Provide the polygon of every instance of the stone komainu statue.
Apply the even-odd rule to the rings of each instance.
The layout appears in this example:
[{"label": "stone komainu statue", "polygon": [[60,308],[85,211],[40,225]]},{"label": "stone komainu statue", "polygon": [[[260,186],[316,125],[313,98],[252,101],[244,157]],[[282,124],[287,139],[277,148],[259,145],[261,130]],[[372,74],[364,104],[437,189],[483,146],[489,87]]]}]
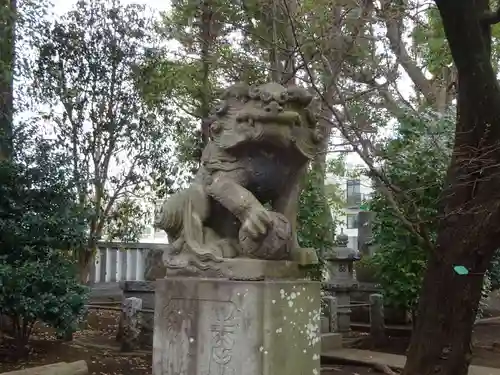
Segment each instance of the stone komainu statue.
[{"label": "stone komainu statue", "polygon": [[273,82],[259,86],[236,84],[227,89],[209,122],[210,140],[202,153],[201,166],[191,186],[175,194],[165,201],[156,220],[156,226],[166,231],[171,241],[164,255],[166,269],[182,269],[203,275],[203,271],[216,269],[218,264],[228,258],[252,258],[270,260],[291,260],[305,265],[317,262],[314,250],[300,248],[297,241],[296,228],[300,182],[306,170],[308,162],[316,153],[321,140],[321,134],[316,127],[316,119],[309,107],[313,98],[305,89],[298,87],[284,87]]}]

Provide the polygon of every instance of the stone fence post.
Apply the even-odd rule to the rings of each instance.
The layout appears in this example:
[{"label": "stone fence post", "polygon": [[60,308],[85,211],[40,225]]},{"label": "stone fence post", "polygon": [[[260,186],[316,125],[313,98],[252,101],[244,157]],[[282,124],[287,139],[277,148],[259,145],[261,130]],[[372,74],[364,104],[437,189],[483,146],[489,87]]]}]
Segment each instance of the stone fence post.
[{"label": "stone fence post", "polygon": [[128,352],[138,349],[140,345],[139,340],[141,330],[140,317],[142,306],[142,299],[134,297],[125,298],[122,304],[121,329],[122,329],[121,342],[121,351]]},{"label": "stone fence post", "polygon": [[386,341],[384,309],[383,296],[380,294],[371,294],[369,298],[370,304],[370,333],[373,341],[375,345],[382,344]]},{"label": "stone fence post", "polygon": [[329,331],[330,333],[334,333],[338,332],[338,317],[337,298],[333,296],[327,296],[323,299],[325,299],[327,307],[327,311],[328,323]]}]

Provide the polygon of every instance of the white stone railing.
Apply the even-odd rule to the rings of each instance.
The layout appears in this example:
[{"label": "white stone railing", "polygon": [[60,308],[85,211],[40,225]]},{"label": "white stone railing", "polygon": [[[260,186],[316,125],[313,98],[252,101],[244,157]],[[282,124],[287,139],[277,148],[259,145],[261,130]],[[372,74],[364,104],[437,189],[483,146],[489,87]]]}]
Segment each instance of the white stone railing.
[{"label": "white stone railing", "polygon": [[149,249],[157,249],[165,245],[154,243],[134,243],[112,242],[100,242],[92,263],[90,273],[90,283],[109,283],[130,280],[144,280],[145,262],[145,258]]}]

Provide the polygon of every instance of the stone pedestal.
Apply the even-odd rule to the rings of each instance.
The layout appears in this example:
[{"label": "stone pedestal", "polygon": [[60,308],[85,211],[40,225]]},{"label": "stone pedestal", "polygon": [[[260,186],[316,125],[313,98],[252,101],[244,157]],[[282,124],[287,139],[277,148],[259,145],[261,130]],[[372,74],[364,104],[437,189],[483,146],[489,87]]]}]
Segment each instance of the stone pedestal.
[{"label": "stone pedestal", "polygon": [[120,322],[123,328],[123,332],[121,344],[121,350],[126,352],[135,350],[140,348],[140,340],[141,328],[140,319],[142,307],[142,299],[135,297],[125,298],[122,304],[122,312]]},{"label": "stone pedestal", "polygon": [[156,290],[153,360],[153,375],[320,375],[320,283],[304,280],[268,280],[258,281],[184,277],[169,277],[157,281]]},{"label": "stone pedestal", "polygon": [[[151,281],[123,281],[119,283],[123,293],[123,300],[131,298],[138,298],[142,300],[141,312],[139,316],[138,329],[139,327],[138,347],[141,349],[151,349],[153,340],[153,328],[154,326],[153,315],[155,300],[155,283]],[[122,342],[123,338],[121,334],[122,333],[124,321],[120,318],[120,325],[117,337],[118,341]]]}]

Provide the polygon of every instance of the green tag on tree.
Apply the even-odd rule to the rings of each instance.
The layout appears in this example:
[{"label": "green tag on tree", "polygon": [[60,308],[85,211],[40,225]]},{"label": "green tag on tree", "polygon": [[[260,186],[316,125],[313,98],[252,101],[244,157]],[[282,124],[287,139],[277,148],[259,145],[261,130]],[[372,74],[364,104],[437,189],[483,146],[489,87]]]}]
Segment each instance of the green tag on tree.
[{"label": "green tag on tree", "polygon": [[461,275],[467,275],[469,274],[469,270],[466,267],[461,265],[458,265],[453,267],[456,274]]}]

